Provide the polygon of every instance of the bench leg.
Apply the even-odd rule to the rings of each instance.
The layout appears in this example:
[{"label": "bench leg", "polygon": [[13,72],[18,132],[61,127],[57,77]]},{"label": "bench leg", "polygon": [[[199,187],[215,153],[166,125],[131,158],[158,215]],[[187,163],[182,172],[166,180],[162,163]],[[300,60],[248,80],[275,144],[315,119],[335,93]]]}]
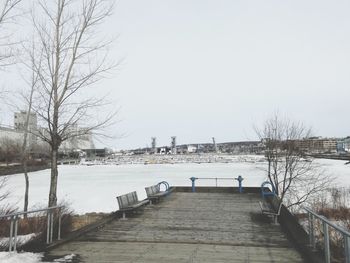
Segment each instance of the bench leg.
[{"label": "bench leg", "polygon": [[149,205],[152,205],[152,199],[149,200]]},{"label": "bench leg", "polygon": [[126,213],[124,212],[122,212],[122,216],[121,220],[127,220],[126,215]]}]

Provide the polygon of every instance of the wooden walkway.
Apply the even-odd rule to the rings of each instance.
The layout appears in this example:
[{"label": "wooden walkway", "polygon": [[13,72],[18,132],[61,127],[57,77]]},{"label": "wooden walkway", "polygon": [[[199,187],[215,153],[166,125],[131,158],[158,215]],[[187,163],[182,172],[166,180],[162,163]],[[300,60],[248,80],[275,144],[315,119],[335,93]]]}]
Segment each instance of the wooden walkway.
[{"label": "wooden walkway", "polygon": [[279,226],[263,220],[258,203],[261,195],[255,194],[207,193],[194,193],[174,192],[160,203],[155,205],[145,207],[144,211],[131,216],[126,220],[115,220],[100,229],[88,233],[76,240],[62,245],[50,251],[49,256],[62,256],[73,253],[77,255],[80,262],[153,262],[206,262],[210,263],[223,262],[303,262],[301,255],[294,249],[281,230]]}]

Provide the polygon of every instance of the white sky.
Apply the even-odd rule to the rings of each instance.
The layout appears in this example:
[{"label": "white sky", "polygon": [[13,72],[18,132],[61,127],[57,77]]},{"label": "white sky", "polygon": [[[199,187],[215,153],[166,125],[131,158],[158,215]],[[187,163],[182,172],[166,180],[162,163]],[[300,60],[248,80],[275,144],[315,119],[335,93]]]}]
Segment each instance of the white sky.
[{"label": "white sky", "polygon": [[119,0],[114,14],[100,30],[119,36],[110,54],[114,59],[124,58],[124,62],[115,73],[115,77],[98,83],[98,91],[113,89],[110,96],[121,109],[119,115],[120,123],[110,133],[115,135],[126,134],[123,138],[108,141],[109,146],[119,149],[143,147],[150,144],[151,137],[157,137],[158,145],[170,145],[170,136],[177,136],[177,143],[210,142],[213,135],[218,142],[257,139],[251,126],[261,122],[277,110],[312,127],[316,135],[340,137],[350,135],[349,109],[350,89],[350,1],[281,1],[183,0]]}]

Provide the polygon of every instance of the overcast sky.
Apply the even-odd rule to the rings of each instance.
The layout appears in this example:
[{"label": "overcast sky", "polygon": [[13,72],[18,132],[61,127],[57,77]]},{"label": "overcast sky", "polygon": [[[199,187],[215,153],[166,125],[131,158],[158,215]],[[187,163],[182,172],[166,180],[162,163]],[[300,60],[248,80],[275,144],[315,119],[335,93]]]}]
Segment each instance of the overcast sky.
[{"label": "overcast sky", "polygon": [[113,148],[122,149],[150,146],[151,137],[157,137],[157,145],[169,145],[171,136],[177,136],[178,144],[186,143],[209,142],[213,136],[219,142],[257,139],[253,130],[253,124],[259,124],[277,110],[295,120],[300,120],[312,127],[316,136],[340,137],[350,135],[349,107],[350,103],[350,1],[285,1],[181,0],[172,1],[164,0],[119,0],[114,15],[100,29],[119,36],[110,55],[116,59],[124,58],[123,63],[115,73],[115,77],[99,83],[99,90],[113,89],[110,96],[121,109],[119,115],[120,122],[111,134],[127,134],[122,138],[106,142]]}]

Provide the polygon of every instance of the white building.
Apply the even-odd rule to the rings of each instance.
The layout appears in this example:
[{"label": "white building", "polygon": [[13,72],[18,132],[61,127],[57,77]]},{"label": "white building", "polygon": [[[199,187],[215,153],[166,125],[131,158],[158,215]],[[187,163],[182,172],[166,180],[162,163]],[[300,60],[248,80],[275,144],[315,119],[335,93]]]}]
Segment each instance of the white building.
[{"label": "white building", "polygon": [[[70,151],[80,149],[95,149],[94,145],[91,132],[87,132],[85,135],[84,129],[75,125],[70,127],[66,132],[74,136],[73,137],[63,142],[60,148],[61,151]],[[15,142],[21,145],[23,141],[25,124],[27,116],[27,111],[21,111],[14,114],[14,127],[0,127],[0,147],[1,145],[1,141],[10,140]],[[44,135],[49,136],[47,129],[46,129],[37,125],[37,117],[35,113],[31,113],[29,117],[28,134],[28,142],[29,146],[41,144],[47,144],[37,136],[39,132]]]}]

